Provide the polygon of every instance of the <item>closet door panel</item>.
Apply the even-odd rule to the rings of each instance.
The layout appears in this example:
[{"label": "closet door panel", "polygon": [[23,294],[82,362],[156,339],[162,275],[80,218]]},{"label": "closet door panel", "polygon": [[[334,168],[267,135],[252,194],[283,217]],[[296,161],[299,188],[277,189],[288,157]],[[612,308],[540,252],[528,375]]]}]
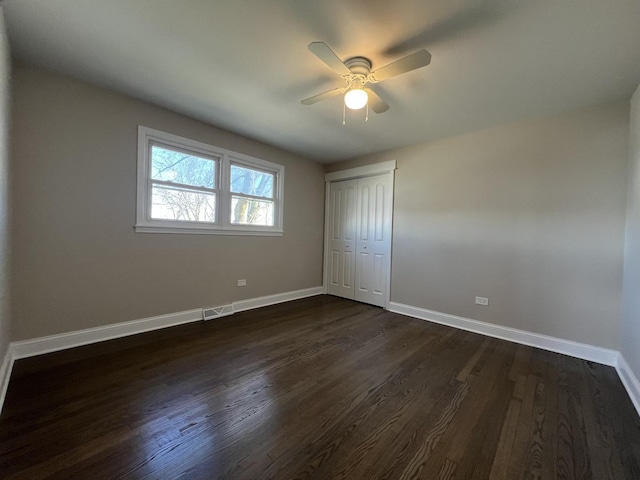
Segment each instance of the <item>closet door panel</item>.
[{"label": "closet door panel", "polygon": [[331,182],[330,190],[329,212],[330,216],[329,227],[329,265],[327,293],[345,298],[354,299],[355,262],[356,218],[356,205],[357,179],[338,182]]},{"label": "closet door panel", "polygon": [[390,174],[368,177],[358,179],[357,190],[358,195],[357,218],[357,240],[356,283],[355,300],[379,306],[386,306],[386,295],[390,272],[391,237],[392,231],[392,178]]}]

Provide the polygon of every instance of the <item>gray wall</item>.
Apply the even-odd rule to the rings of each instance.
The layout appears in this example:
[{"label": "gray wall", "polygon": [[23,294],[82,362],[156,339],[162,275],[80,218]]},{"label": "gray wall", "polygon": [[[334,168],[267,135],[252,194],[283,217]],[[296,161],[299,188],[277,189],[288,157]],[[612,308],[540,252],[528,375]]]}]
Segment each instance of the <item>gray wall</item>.
[{"label": "gray wall", "polygon": [[634,373],[636,378],[640,379],[640,86],[631,100],[630,160],[629,181],[624,267],[623,304],[622,306],[623,312],[621,326],[620,351]]},{"label": "gray wall", "polygon": [[[13,193],[15,224],[13,262],[13,315],[12,340],[20,340],[202,307],[226,304],[238,300],[317,286],[322,284],[323,168],[315,162],[187,118],[155,106],[72,79],[21,65],[14,65],[12,156],[14,166]],[[284,237],[263,237],[133,233],[135,218],[137,128],[139,124],[285,165]],[[236,280],[247,278],[247,287],[237,288]]]},{"label": "gray wall", "polygon": [[[580,110],[554,117],[517,123],[360,158],[327,168],[333,170],[393,159],[398,161],[395,190],[391,296],[392,301],[441,312],[618,350],[628,153],[628,102]],[[486,307],[474,305],[474,296],[489,297],[490,305]]]},{"label": "gray wall", "polygon": [[10,271],[9,201],[9,149],[8,142],[10,60],[2,7],[0,5],[0,365],[4,359],[10,339]]}]

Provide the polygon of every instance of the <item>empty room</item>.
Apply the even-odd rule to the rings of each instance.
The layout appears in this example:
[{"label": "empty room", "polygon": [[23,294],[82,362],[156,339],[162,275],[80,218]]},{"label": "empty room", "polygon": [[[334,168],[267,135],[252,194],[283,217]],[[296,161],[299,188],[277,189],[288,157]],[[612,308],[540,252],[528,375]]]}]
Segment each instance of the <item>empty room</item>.
[{"label": "empty room", "polygon": [[640,0],[397,0],[237,0],[1,0],[0,5],[0,479],[353,479],[579,479],[640,479]]}]

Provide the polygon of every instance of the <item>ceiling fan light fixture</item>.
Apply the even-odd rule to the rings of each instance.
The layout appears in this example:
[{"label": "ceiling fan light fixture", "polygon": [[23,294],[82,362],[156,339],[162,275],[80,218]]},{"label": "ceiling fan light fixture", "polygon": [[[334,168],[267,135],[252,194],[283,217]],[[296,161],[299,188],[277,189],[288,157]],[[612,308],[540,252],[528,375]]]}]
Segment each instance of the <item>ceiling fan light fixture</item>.
[{"label": "ceiling fan light fixture", "polygon": [[363,108],[367,104],[368,100],[368,95],[366,91],[360,88],[354,88],[350,89],[345,93],[344,100],[346,107],[353,110],[357,110]]}]

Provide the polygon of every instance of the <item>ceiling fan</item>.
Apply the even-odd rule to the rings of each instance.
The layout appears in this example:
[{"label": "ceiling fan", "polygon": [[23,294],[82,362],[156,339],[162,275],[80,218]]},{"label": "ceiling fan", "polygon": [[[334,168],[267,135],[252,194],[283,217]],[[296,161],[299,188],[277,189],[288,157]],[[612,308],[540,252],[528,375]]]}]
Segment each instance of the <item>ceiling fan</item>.
[{"label": "ceiling fan", "polygon": [[359,56],[350,58],[344,62],[323,42],[313,42],[308,45],[308,49],[345,80],[346,86],[334,89],[308,98],[300,102],[305,105],[310,105],[344,93],[344,103],[346,107],[355,110],[360,109],[369,104],[374,112],[378,114],[383,113],[390,108],[371,88],[367,88],[368,84],[377,83],[392,77],[429,65],[432,56],[425,48],[371,72],[372,62],[367,58]]}]

